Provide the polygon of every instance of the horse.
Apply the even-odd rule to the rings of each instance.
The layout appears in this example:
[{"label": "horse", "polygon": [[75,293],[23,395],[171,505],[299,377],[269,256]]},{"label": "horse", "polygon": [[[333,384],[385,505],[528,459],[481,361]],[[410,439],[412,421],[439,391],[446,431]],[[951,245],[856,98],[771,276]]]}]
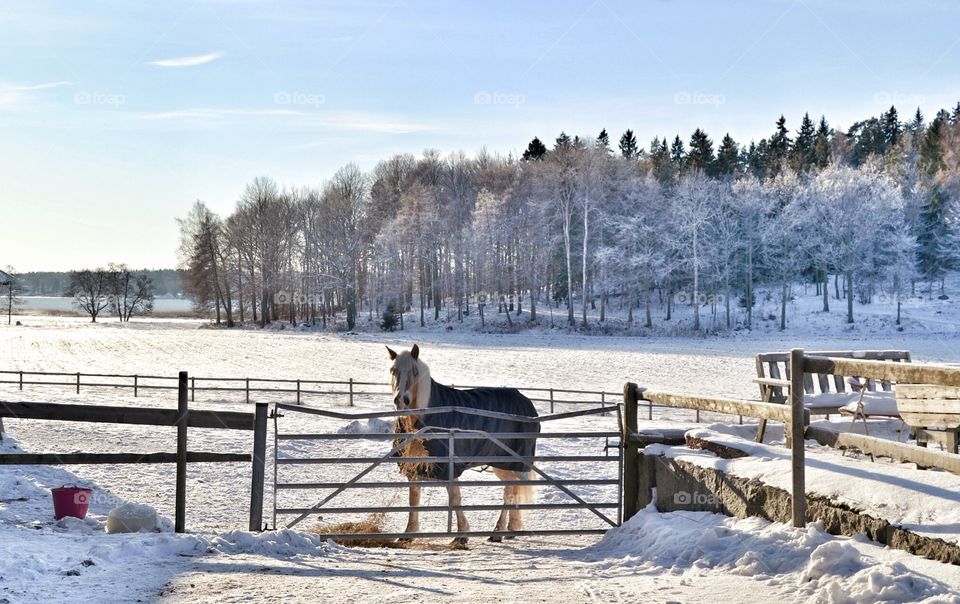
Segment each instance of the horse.
[{"label": "horse", "polygon": [[[419,347],[415,343],[411,350],[398,353],[387,347],[392,364],[390,369],[392,390],[397,411],[458,406],[533,418],[527,421],[488,417],[453,411],[420,416],[401,416],[394,427],[396,433],[412,433],[424,427],[467,430],[482,430],[489,433],[511,433],[540,434],[538,415],[532,402],[514,388],[482,388],[459,390],[439,384],[432,379],[429,368],[419,357]],[[455,457],[503,457],[503,461],[484,463],[455,461],[448,493],[451,506],[460,506],[462,501],[460,487],[456,481],[468,467],[490,466],[500,481],[530,480],[533,463],[520,461],[489,439],[458,439],[455,443]],[[421,487],[415,483],[424,480],[447,480],[451,478],[450,464],[444,461],[433,463],[400,462],[400,470],[409,480],[409,505],[411,509],[404,533],[411,534],[419,533],[419,516],[416,508],[420,502]],[[524,511],[516,509],[517,504],[533,503],[535,495],[533,485],[504,485],[503,506],[494,531],[522,531]],[[416,439],[397,453],[403,457],[448,457],[447,439]],[[535,456],[536,440],[535,436],[527,438],[496,437],[505,445],[524,458]],[[459,508],[456,512],[458,534],[471,529],[465,515]],[[468,537],[456,537],[450,545],[456,547],[466,547]],[[501,536],[489,536],[489,541],[500,542]],[[402,540],[409,542],[412,536]]]}]

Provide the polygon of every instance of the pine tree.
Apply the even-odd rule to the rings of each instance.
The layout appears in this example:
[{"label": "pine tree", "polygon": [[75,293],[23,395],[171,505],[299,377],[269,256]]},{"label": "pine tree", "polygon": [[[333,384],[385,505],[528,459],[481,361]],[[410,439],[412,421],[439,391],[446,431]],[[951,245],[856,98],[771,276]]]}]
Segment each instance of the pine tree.
[{"label": "pine tree", "polygon": [[809,169],[816,163],[815,148],[815,127],[807,112],[805,113],[791,153],[791,165],[794,170],[799,173],[805,172]]},{"label": "pine tree", "polygon": [[541,140],[537,137],[536,137],[530,141],[527,148],[522,155],[522,160],[527,161],[537,161],[543,159],[547,152],[547,149]]},{"label": "pine tree", "polygon": [[946,112],[941,110],[930,124],[922,138],[920,146],[920,157],[918,161],[918,167],[924,176],[932,177],[943,168],[943,140],[945,133],[944,125],[948,119]]},{"label": "pine tree", "polygon": [[779,174],[784,163],[788,158],[791,147],[791,143],[786,125],[786,119],[782,114],[776,123],[776,131],[771,137],[769,143],[769,154],[765,161],[768,173],[772,176]]},{"label": "pine tree", "polygon": [[831,132],[828,124],[824,116],[821,116],[814,143],[814,160],[817,167],[822,168],[826,167],[830,162],[831,157],[830,142],[830,138]]},{"label": "pine tree", "polygon": [[768,175],[768,164],[769,144],[766,139],[762,139],[759,143],[755,144],[751,142],[747,155],[746,163],[747,169],[753,176],[761,180],[765,179]]},{"label": "pine tree", "polygon": [[913,119],[907,127],[910,132],[916,133],[921,132],[924,126],[924,117],[922,112],[919,106],[916,111]]},{"label": "pine tree", "polygon": [[960,123],[960,103],[959,101],[953,110],[950,118],[951,124],[955,125]]},{"label": "pine tree", "polygon": [[626,158],[635,158],[638,154],[637,140],[632,130],[627,129],[620,138],[619,143],[619,148],[623,157]]},{"label": "pine tree", "polygon": [[883,151],[884,153],[899,142],[901,134],[901,126],[896,108],[892,105],[887,112],[881,115],[881,129],[883,136],[884,147]]},{"label": "pine tree", "polygon": [[570,137],[566,133],[562,131],[560,135],[555,139],[554,151],[565,149],[572,146],[572,141]]},{"label": "pine tree", "polygon": [[686,154],[683,142],[677,134],[670,148],[670,155],[674,168],[676,174],[682,174],[685,162]]},{"label": "pine tree", "polygon": [[711,140],[703,130],[697,128],[692,135],[690,141],[690,150],[687,156],[687,165],[690,169],[703,171],[708,176],[714,176],[714,166],[715,158],[713,144]]},{"label": "pine tree", "polygon": [[850,162],[855,166],[860,166],[871,156],[884,154],[887,148],[882,122],[874,117],[854,123],[848,131],[846,137],[852,144],[852,149],[850,155]]},{"label": "pine tree", "polygon": [[599,134],[596,141],[598,147],[609,152],[610,151],[609,140],[609,135],[604,127]]},{"label": "pine tree", "polygon": [[659,181],[661,185],[666,186],[672,183],[674,174],[672,162],[671,164],[669,149],[665,138],[661,140],[658,136],[651,141],[650,150],[650,160],[655,178]]},{"label": "pine tree", "polygon": [[740,162],[738,145],[730,135],[726,133],[722,140],[717,152],[716,167],[716,174],[722,176],[738,175]]}]

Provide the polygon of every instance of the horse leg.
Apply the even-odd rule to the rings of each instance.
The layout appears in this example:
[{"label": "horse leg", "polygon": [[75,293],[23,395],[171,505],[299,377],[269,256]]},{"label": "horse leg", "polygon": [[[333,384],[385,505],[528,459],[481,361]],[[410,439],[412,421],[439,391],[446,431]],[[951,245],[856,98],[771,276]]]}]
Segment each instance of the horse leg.
[{"label": "horse leg", "polygon": [[[494,530],[497,531],[503,531],[508,529],[508,519],[512,521],[515,512],[508,508],[517,503],[517,487],[509,485],[504,485],[504,506],[501,512]],[[492,469],[499,480],[504,481],[517,480],[518,476],[516,472],[494,468]],[[491,536],[489,540],[495,542],[501,542],[503,537],[497,536]],[[506,539],[512,539],[512,536],[507,536]],[[511,525],[509,530],[514,530]]]},{"label": "horse leg", "polygon": [[[456,507],[460,506],[462,502],[461,490],[459,484],[453,483],[448,488],[449,505]],[[462,510],[456,509],[457,525],[457,533],[469,532],[469,525],[466,516]],[[457,537],[451,542],[451,546],[460,549],[465,549],[468,541],[468,537]]]},{"label": "horse leg", "polygon": [[[413,509],[409,512],[407,525],[404,531],[405,533],[414,534],[420,532],[419,517],[419,512]],[[411,482],[409,489],[409,506],[412,508],[418,507],[420,502],[421,486],[416,486]],[[414,537],[405,537],[398,540],[401,542],[411,542]]]}]

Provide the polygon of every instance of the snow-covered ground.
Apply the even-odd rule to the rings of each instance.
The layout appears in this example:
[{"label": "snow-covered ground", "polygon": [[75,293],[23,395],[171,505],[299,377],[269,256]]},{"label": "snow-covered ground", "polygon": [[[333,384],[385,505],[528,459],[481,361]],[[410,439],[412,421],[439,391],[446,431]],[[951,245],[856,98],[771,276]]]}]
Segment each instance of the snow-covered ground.
[{"label": "snow-covered ground", "polygon": [[[956,569],[852,539],[830,537],[814,526],[802,531],[756,521],[687,513],[659,514],[650,509],[604,538],[543,537],[492,545],[475,539],[469,552],[355,549],[323,544],[306,532],[283,531],[254,536],[237,530],[245,527],[250,468],[245,464],[192,464],[188,474],[187,534],[106,535],[102,530],[106,513],[122,500],[153,505],[167,520],[173,516],[173,467],[163,465],[39,467],[0,467],[0,602],[94,598],[104,601],[150,601],[161,596],[172,601],[237,601],[245,599],[409,601],[418,599],[531,601],[742,600],[901,601],[929,598],[955,602],[960,580]],[[764,350],[844,348],[909,348],[922,361],[957,362],[957,338],[934,333],[871,338],[853,333],[738,335],[721,338],[602,338],[549,333],[494,335],[455,330],[418,332],[416,338],[436,380],[448,383],[605,390],[613,402],[627,380],[658,389],[736,397],[755,397],[753,353]],[[384,345],[408,347],[408,333],[335,335],[303,331],[211,330],[194,321],[164,320],[91,325],[82,319],[19,317],[24,325],[0,328],[0,369],[174,375],[181,369],[198,376],[386,381],[388,363]],[[8,420],[3,452],[173,451],[173,429]],[[173,407],[176,396],[163,390],[133,399],[131,391],[102,388],[29,387],[1,386],[0,399]],[[87,522],[53,522],[47,489],[71,482],[96,487]],[[191,450],[249,452],[249,433],[191,429]],[[279,422],[281,432],[335,431],[350,423],[288,412]],[[603,526],[583,512],[531,512],[529,528],[581,523],[586,529]],[[239,394],[198,393],[195,408],[250,410]],[[325,455],[333,444],[294,440],[281,444],[281,455]],[[564,429],[617,429],[614,415],[561,421]],[[613,475],[617,464],[585,470],[568,463],[544,468],[560,476]],[[572,446],[581,454],[603,454],[603,443],[596,439],[572,445],[542,441],[540,450],[551,454]],[[281,481],[317,480],[317,466],[282,467]],[[387,505],[406,499],[398,492],[368,491],[366,504]],[[358,440],[349,445],[351,453],[382,454],[383,444]],[[390,408],[387,398],[360,397],[356,411]],[[318,493],[284,493],[281,504],[313,504]],[[658,421],[673,420],[694,428],[689,412],[658,412]],[[594,487],[579,492],[597,502],[616,497],[609,489]],[[324,482],[351,477],[349,468],[322,468]],[[489,490],[466,490],[466,503],[491,503]],[[491,514],[473,513],[474,528],[492,528]],[[540,501],[563,501],[554,489],[541,488]],[[444,493],[429,489],[424,504],[445,502]],[[307,401],[344,409],[344,398]],[[379,478],[397,479],[396,470],[385,468]],[[402,516],[393,515],[387,528],[402,526]]]}]

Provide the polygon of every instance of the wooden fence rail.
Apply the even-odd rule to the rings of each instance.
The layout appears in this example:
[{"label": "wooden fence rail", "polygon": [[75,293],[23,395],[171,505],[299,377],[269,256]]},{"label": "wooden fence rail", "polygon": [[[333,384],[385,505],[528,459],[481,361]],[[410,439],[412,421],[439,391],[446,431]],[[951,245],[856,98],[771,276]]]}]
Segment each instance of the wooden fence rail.
[{"label": "wooden fence rail", "polygon": [[960,474],[960,456],[860,434],[836,432],[826,428],[809,425],[809,412],[804,405],[804,374],[825,374],[855,376],[880,382],[929,385],[933,399],[944,394],[937,389],[948,387],[960,387],[960,368],[910,363],[894,363],[866,358],[826,357],[823,353],[807,356],[802,349],[792,349],[788,357],[789,380],[771,379],[765,381],[789,390],[788,404],[782,404],[693,396],[650,390],[628,382],[624,388],[625,412],[622,437],[624,445],[624,519],[638,512],[640,458],[639,449],[645,442],[638,433],[638,401],[647,400],[663,406],[692,409],[739,415],[784,423],[792,464],[792,518],[794,526],[804,526],[806,521],[805,466],[805,438],[813,439],[823,445],[842,449],[853,448],[867,454],[889,457],[898,461],[915,463],[921,467],[936,468]]},{"label": "wooden fence rail", "polygon": [[[175,453],[124,453],[0,454],[0,465],[138,464],[176,463],[175,531],[185,532],[186,500],[186,471],[188,463],[225,462],[252,462],[249,531],[262,530],[262,515],[267,425],[267,403],[257,403],[255,413],[190,410],[188,401],[189,385],[187,372],[180,372],[178,378],[178,409],[126,407],[30,402],[16,402],[0,401],[0,420],[5,417],[26,420],[43,420],[105,423],[177,427],[177,445]],[[254,432],[253,454],[199,452],[188,451],[188,428],[246,430]]]},{"label": "wooden fence rail", "polygon": [[[252,394],[290,395],[300,404],[307,396],[330,397],[346,397],[348,406],[354,406],[356,399],[362,397],[392,397],[389,383],[361,381],[352,379],[342,380],[291,379],[240,377],[202,377],[190,376],[188,385],[189,401],[196,401],[196,393],[244,393],[244,400],[249,403]],[[145,390],[178,390],[177,378],[169,376],[105,373],[56,372],[14,370],[0,370],[0,384],[16,385],[21,391],[26,386],[38,386],[69,387],[79,394],[82,388],[101,388],[130,389],[136,398]],[[552,414],[556,405],[594,405],[614,407],[616,403],[608,399],[609,392],[601,390],[587,390],[538,387],[518,387],[534,402],[548,404]],[[474,388],[477,386],[461,385],[457,388]],[[648,416],[656,405],[650,404]]]}]

